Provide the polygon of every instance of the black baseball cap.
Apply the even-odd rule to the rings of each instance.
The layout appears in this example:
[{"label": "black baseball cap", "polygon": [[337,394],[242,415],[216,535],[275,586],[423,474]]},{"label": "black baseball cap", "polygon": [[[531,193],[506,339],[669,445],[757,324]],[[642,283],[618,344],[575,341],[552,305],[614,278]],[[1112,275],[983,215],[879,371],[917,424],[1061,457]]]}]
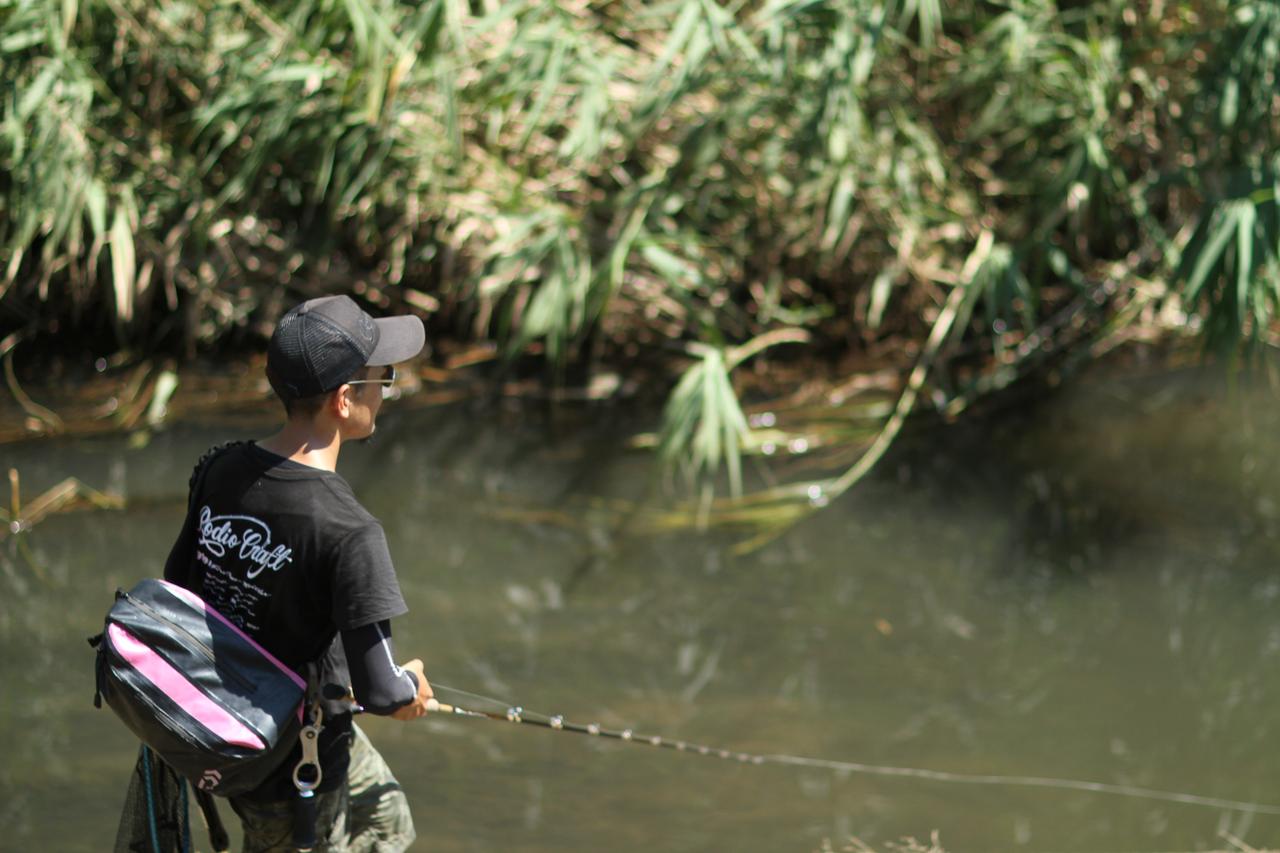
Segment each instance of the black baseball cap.
[{"label": "black baseball cap", "polygon": [[274,380],[300,399],[328,392],[351,380],[362,367],[389,365],[410,359],[421,351],[425,342],[425,329],[420,319],[410,314],[374,319],[346,295],[311,299],[289,310],[279,322],[269,344],[267,367]]}]

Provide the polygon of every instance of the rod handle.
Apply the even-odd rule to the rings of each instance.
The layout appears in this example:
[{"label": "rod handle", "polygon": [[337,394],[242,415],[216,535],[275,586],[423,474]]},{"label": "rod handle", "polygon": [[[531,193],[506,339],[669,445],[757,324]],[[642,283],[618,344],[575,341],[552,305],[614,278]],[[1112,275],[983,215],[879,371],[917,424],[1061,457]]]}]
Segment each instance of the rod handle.
[{"label": "rod handle", "polygon": [[453,706],[440,702],[434,698],[429,698],[426,703],[427,712],[435,712],[454,713],[455,709]]}]

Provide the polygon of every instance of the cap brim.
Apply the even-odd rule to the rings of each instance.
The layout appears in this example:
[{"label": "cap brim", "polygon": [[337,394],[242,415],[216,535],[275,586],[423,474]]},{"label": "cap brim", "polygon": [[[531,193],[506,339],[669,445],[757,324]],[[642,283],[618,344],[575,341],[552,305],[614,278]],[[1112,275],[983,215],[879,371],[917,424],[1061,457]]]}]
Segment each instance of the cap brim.
[{"label": "cap brim", "polygon": [[366,366],[382,366],[394,364],[411,359],[421,351],[425,343],[425,328],[419,317],[408,315],[374,319],[379,331],[379,341],[366,362]]}]

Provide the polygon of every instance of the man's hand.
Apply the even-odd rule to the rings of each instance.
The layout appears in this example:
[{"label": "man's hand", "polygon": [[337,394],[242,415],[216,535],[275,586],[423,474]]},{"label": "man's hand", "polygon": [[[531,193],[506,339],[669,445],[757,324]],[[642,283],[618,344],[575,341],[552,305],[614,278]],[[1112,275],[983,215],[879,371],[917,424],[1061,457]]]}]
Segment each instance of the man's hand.
[{"label": "man's hand", "polygon": [[418,683],[418,693],[412,702],[399,708],[390,715],[393,719],[407,721],[419,718],[427,713],[427,702],[435,696],[424,674],[423,662],[419,659],[414,659],[403,665],[402,669],[413,673]]}]

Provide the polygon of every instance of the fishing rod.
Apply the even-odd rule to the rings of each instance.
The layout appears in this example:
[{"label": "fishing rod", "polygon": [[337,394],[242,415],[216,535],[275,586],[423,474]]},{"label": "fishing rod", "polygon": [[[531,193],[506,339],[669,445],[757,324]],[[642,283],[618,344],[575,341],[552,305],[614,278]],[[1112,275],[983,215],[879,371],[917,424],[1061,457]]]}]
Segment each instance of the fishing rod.
[{"label": "fishing rod", "polygon": [[744,763],[764,764],[768,760],[767,756],[713,748],[708,746],[654,736],[636,735],[631,729],[611,730],[594,723],[583,725],[569,722],[559,715],[550,716],[531,714],[518,706],[509,707],[505,713],[489,712],[442,703],[433,698],[427,701],[428,712],[441,712],[460,716],[477,717],[593,736],[648,745],[677,751],[737,760]]},{"label": "fishing rod", "polygon": [[[562,715],[547,715],[530,712],[519,706],[507,706],[503,712],[489,711],[442,702],[433,698],[427,701],[428,711],[472,718],[479,718],[616,740],[755,765],[770,764],[807,767],[886,777],[914,778],[943,783],[1057,789],[1126,797],[1268,815],[1280,815],[1280,805],[1236,800],[1136,786],[1052,777],[962,773],[915,768],[865,764],[860,762],[830,760],[783,754],[758,754],[713,747],[654,735],[640,735],[629,729],[607,729],[595,723],[581,724],[566,721]],[[436,684],[436,688],[497,706],[505,704],[500,701]]]}]

